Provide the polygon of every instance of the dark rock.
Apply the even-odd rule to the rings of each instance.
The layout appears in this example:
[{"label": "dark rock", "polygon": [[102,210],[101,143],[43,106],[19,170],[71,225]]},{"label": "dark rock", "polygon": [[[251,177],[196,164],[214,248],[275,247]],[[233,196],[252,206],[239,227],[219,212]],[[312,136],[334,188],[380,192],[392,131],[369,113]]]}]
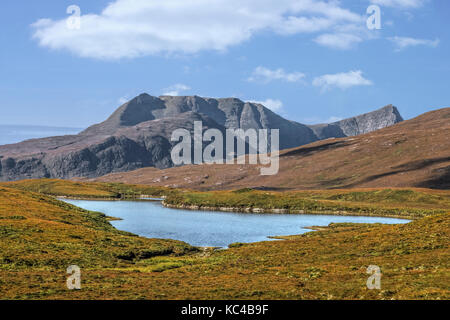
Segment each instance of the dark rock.
[{"label": "dark rock", "polygon": [[319,139],[324,139],[334,137],[336,138],[348,136],[354,136],[367,133],[393,125],[403,120],[397,108],[392,105],[388,105],[375,111],[339,121],[329,124],[323,124],[311,126],[310,127],[315,133]]}]

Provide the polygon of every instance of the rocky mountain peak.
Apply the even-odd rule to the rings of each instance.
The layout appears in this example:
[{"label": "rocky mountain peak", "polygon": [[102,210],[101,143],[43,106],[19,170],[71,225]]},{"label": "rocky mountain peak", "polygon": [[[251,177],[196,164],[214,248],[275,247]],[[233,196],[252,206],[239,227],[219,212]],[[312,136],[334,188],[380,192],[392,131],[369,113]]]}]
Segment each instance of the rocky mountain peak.
[{"label": "rocky mountain peak", "polygon": [[338,125],[346,136],[353,136],[367,133],[387,127],[395,124],[403,120],[397,108],[391,104],[380,109],[367,113],[351,118],[332,123]]},{"label": "rocky mountain peak", "polygon": [[46,177],[57,178],[86,177],[96,177],[110,173],[128,171],[144,167],[168,168],[172,166],[170,152],[174,144],[171,140],[171,133],[178,128],[192,130],[195,121],[202,121],[205,128],[216,128],[222,131],[226,129],[278,129],[280,134],[280,149],[288,149],[331,137],[342,137],[364,133],[383,128],[403,120],[395,106],[389,105],[376,111],[330,124],[308,126],[283,118],[260,104],[243,101],[237,98],[207,98],[196,96],[163,96],[157,97],[143,93],[120,106],[108,119],[92,126],[77,135],[37,139],[7,146],[0,146],[0,180],[11,180]]},{"label": "rocky mountain peak", "polygon": [[311,125],[310,127],[319,139],[338,138],[349,136],[354,136],[367,133],[387,127],[388,127],[404,120],[396,107],[391,104],[377,110],[354,117],[338,121],[328,124]]}]

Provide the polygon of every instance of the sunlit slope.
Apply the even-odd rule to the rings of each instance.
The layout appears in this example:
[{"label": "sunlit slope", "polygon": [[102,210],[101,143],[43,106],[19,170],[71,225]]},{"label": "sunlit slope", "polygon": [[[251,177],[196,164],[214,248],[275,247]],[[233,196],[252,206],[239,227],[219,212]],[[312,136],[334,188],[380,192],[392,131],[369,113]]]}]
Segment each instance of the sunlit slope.
[{"label": "sunlit slope", "polygon": [[390,127],[359,136],[325,140],[281,152],[279,173],[272,176],[260,176],[259,165],[192,165],[160,170],[153,168],[146,168],[124,173],[116,173],[95,179],[96,181],[133,183],[188,188],[200,190],[211,190],[236,189],[248,187],[256,187],[276,190],[353,188],[370,187],[419,187],[439,189],[450,189],[450,108],[445,108],[424,114],[416,118],[396,124]]}]

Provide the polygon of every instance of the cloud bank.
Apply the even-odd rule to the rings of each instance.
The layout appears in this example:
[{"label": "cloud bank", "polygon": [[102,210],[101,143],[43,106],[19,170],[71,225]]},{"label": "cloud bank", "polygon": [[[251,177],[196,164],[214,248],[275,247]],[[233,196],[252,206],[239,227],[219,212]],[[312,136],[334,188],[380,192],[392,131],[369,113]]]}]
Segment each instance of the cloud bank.
[{"label": "cloud bank", "polygon": [[56,20],[40,19],[32,25],[34,31],[33,36],[41,46],[52,49],[69,51],[79,56],[100,59],[110,59],[131,58],[148,55],[174,53],[195,53],[205,50],[225,50],[230,47],[244,42],[260,32],[270,32],[282,35],[290,35],[302,33],[333,33],[337,30],[349,29],[364,24],[364,17],[342,7],[339,1],[298,0],[128,0],[114,0],[99,14],[81,14],[80,29],[68,28],[67,19]]}]

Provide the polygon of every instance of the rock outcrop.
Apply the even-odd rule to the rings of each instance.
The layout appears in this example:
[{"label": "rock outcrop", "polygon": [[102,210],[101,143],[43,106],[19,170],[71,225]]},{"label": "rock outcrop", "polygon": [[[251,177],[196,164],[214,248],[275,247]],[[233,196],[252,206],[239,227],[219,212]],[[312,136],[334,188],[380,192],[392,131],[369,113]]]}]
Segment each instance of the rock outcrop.
[{"label": "rock outcrop", "polygon": [[322,124],[310,126],[319,140],[333,137],[337,138],[349,136],[354,136],[367,133],[387,127],[388,127],[404,120],[396,107],[392,105],[387,105],[381,109],[354,117],[328,124]]},{"label": "rock outcrop", "polygon": [[202,121],[204,130],[211,128],[217,128],[223,132],[224,128],[206,116],[191,112],[187,112],[175,117],[168,117],[163,119],[146,121],[134,126],[118,128],[113,134],[88,134],[84,133],[79,135],[28,140],[18,144],[0,146],[0,180],[5,181],[32,178],[62,178],[85,177],[98,177],[108,173],[128,171],[144,167],[167,168],[173,166],[170,154],[172,148],[175,143],[170,141],[172,132],[179,128],[186,129],[193,133],[194,121]]}]

